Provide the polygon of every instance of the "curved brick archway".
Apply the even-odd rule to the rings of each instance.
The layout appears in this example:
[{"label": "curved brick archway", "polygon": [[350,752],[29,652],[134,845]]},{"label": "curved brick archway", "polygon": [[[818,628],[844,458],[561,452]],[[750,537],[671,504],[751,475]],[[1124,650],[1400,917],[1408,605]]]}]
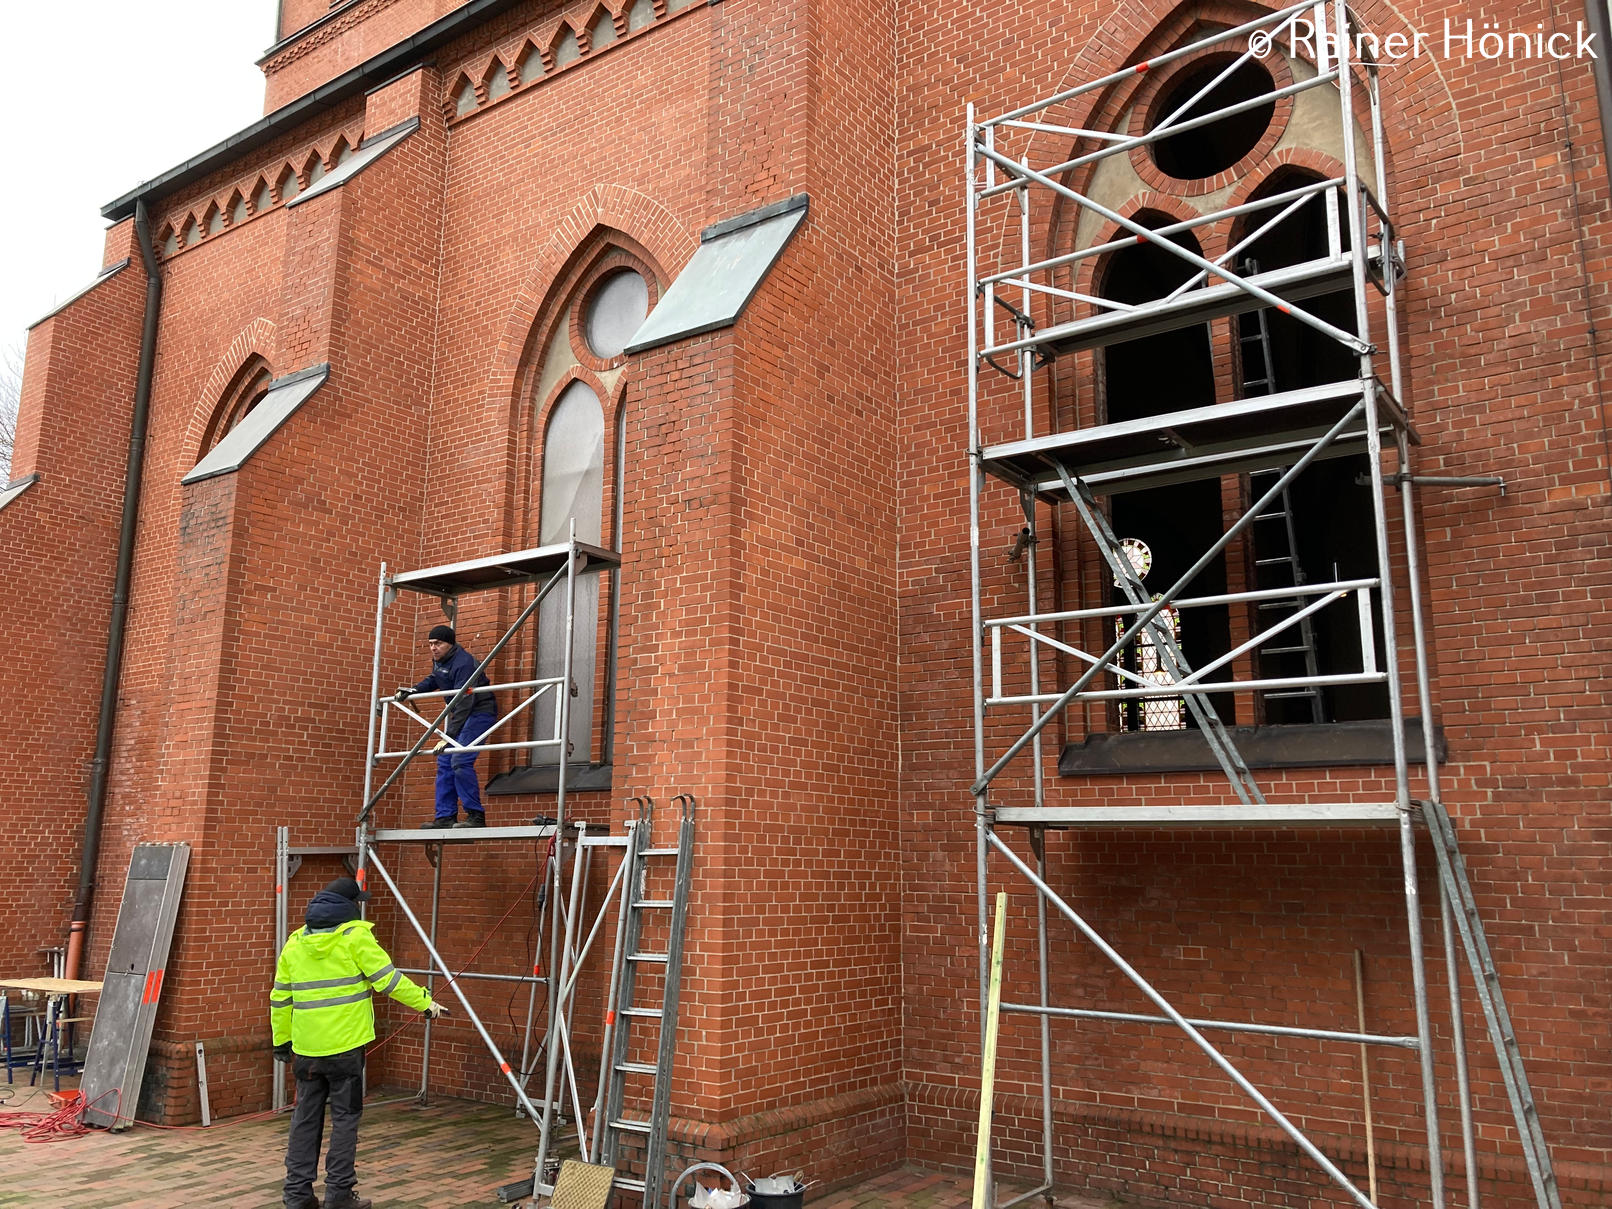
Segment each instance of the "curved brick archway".
[{"label": "curved brick archway", "polygon": [[[1383,74],[1384,135],[1390,169],[1400,180],[1415,181],[1418,195],[1434,194],[1456,184],[1464,143],[1458,112],[1450,88],[1435,58],[1428,56],[1408,61]],[[1049,96],[1142,61],[1188,38],[1194,26],[1202,23],[1241,24],[1273,9],[1227,0],[1191,0],[1184,4],[1161,0],[1145,0],[1136,6],[1115,10],[1070,64]],[[1047,110],[1043,116],[1050,124],[1106,127],[1115,115],[1117,96],[1129,97],[1137,85],[1127,80]],[[1352,7],[1368,29],[1379,33],[1412,28],[1409,19],[1388,2],[1363,0]],[[1049,255],[1072,220],[1072,203],[1060,198],[1053,202],[1045,228],[1037,233]],[[1415,115],[1415,137],[1395,115]],[[1118,48],[1129,47],[1122,57]]]},{"label": "curved brick archway", "polygon": [[195,451],[200,457],[201,446],[214,412],[228,387],[247,360],[254,355],[259,356],[274,369],[277,352],[277,327],[270,319],[259,317],[246,326],[232,341],[227,350],[214,364],[196,398],[185,433],[185,447]]},{"label": "curved brick archway", "polygon": [[645,194],[620,185],[606,185],[593,188],[555,228],[550,240],[534,260],[512,302],[489,371],[483,398],[486,407],[515,406],[520,370],[547,300],[575,253],[586,245],[601,229],[618,231],[642,246],[660,269],[672,277],[689,261],[699,242],[670,211]]}]

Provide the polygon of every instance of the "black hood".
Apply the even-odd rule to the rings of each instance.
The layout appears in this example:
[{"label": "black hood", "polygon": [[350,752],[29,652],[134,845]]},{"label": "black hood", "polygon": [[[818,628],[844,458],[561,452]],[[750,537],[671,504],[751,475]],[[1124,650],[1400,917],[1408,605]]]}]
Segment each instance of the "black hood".
[{"label": "black hood", "polygon": [[316,894],[308,906],[305,917],[306,925],[311,928],[330,928],[360,919],[360,904],[327,889]]}]

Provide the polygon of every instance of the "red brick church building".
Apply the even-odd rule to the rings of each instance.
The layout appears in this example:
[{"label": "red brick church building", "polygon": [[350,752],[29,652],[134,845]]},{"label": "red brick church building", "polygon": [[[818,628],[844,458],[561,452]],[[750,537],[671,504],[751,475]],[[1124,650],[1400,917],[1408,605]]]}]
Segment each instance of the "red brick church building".
[{"label": "red brick church building", "polygon": [[[1065,505],[971,477],[1022,406],[1037,430],[1096,431],[1350,378],[1356,362],[1276,307],[985,366],[971,434],[970,332],[988,321],[1032,343],[1098,305],[1124,315],[1192,283],[1144,232],[1181,231],[1176,247],[1245,276],[1351,254],[1350,233],[1300,203],[1364,172],[1393,185],[1393,227],[1365,268],[1397,287],[1394,411],[1415,442],[1420,547],[1387,559],[1422,592],[1432,719],[1421,718],[1411,662],[1385,673],[1409,703],[1412,797],[1432,748],[1565,1204],[1612,1200],[1612,921],[1607,872],[1612,774],[1609,342],[1612,239],[1605,60],[1469,53],[1441,36],[1466,10],[1360,0],[1357,31],[1434,30],[1427,51],[1379,71],[1380,108],[1343,130],[1325,56],[1283,37],[1258,55],[1241,29],[1275,10],[1229,0],[959,6],[736,0],[281,0],[261,121],[108,203],[105,266],[92,285],[31,329],[11,484],[0,489],[0,555],[13,640],[4,675],[19,726],[2,762],[12,796],[4,968],[32,973],[81,916],[79,973],[101,977],[134,844],[182,840],[192,854],[139,1102],[153,1120],[196,1120],[195,1042],[206,1042],[213,1116],[268,1107],[277,827],[308,847],[350,845],[363,796],[372,656],[387,690],[420,678],[436,601],[404,599],[375,645],[376,577],[580,538],[621,557],[578,598],[566,813],[618,831],[640,797],[696,796],[699,829],[669,1130],[672,1155],[845,1181],[897,1165],[971,1166],[981,1105],[980,840],[975,693],[993,655],[970,600],[999,617],[1025,608],[1024,559],[1038,558],[1031,611],[1124,610],[1111,569]],[[1420,840],[1429,1021],[1418,1024],[1396,832],[1338,827],[1062,827],[1052,814],[998,834],[1188,1017],[1412,1037],[1437,1047],[1442,1182],[1467,1203],[1434,853]],[[1136,1020],[1052,1019],[1005,1014],[997,1068],[993,1164],[1002,1177],[1162,1205],[1349,1203],[1279,1128],[1174,1031]],[[1395,799],[1394,713],[1366,631],[1318,617],[1289,651],[1325,689],[1226,691],[1211,698],[1273,800]],[[1412,1048],[1362,1047],[1235,1032],[1217,1043],[1317,1145],[1385,1206],[1429,1202],[1426,1088]],[[1276,684],[1299,679],[1246,652],[1270,567],[1353,583],[1373,575],[1366,445],[1293,485],[1291,539],[1275,557],[1256,528],[1224,545],[1178,618],[1180,650]],[[1033,811],[1229,801],[1185,694],[1156,706],[1090,698],[1041,729]],[[451,964],[492,936],[477,969],[528,975],[537,905],[520,900],[541,844],[460,844],[442,858],[439,944]],[[967,124],[1109,80],[1037,114],[1032,153],[1068,191],[1022,219],[1025,257],[1059,262],[1054,286],[969,289],[974,248],[1020,250],[1020,218],[968,217],[991,183]],[[1158,482],[1102,504],[1157,593],[1238,517],[1270,465]],[[985,881],[1010,893],[1006,997],[1088,1009],[1153,1014],[1093,946],[1057,926],[1039,959],[1035,893],[994,855]],[[1490,1205],[1535,1204],[1503,1078],[1470,985],[1465,996],[1477,1185]],[[554,814],[557,757],[500,749],[479,760],[490,824]],[[504,1100],[509,1088],[464,1018],[436,1026],[432,1092]],[[1083,613],[1036,670],[1055,696],[1116,633]],[[527,991],[489,980],[467,990],[503,1051],[519,1052]],[[469,599],[456,618],[462,644],[480,658],[531,595]],[[384,828],[431,817],[431,773],[413,770],[376,808]],[[539,625],[500,652],[491,679],[511,683],[555,663]],[[376,1085],[413,1085],[422,1038],[407,1028],[370,1065]],[[1285,189],[1299,230],[1290,247],[1233,225]],[[1214,137],[1146,135],[1206,99],[1237,110]],[[980,717],[989,764],[1028,718],[1028,695]],[[399,965],[426,960],[384,893],[372,914]],[[1299,307],[1352,332],[1346,280],[1328,278]],[[1537,5],[1494,16],[1532,34],[1572,29],[1581,14]],[[286,890],[292,919],[340,860],[312,855]],[[388,863],[410,894],[429,894],[434,869],[417,844]],[[577,1026],[582,1071],[597,1063],[597,1021]],[[1236,211],[1221,234],[1193,224],[1217,207]],[[1159,673],[1138,641],[1129,683]]]}]

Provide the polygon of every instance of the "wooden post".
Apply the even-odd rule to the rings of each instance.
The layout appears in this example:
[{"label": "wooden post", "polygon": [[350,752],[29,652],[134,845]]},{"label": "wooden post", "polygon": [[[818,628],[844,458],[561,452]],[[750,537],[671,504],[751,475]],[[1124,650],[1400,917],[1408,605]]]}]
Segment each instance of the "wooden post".
[{"label": "wooden post", "polygon": [[990,1181],[988,1180],[997,1042],[999,1029],[1005,924],[1006,893],[999,891],[997,895],[988,991],[987,1015],[980,1098],[980,1110],[972,1207],[976,1209],[986,1209]]}]

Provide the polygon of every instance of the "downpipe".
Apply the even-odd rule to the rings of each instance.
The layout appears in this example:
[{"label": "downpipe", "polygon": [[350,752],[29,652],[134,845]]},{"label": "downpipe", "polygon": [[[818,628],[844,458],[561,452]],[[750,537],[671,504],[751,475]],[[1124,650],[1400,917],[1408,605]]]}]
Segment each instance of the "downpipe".
[{"label": "downpipe", "polygon": [[66,979],[78,978],[93,899],[125,640],[136,531],[149,420],[151,386],[163,284],[152,244],[146,205],[143,198],[136,201],[134,218],[136,239],[147,276],[145,305],[126,469],[114,587],[81,856],[64,969]]}]

